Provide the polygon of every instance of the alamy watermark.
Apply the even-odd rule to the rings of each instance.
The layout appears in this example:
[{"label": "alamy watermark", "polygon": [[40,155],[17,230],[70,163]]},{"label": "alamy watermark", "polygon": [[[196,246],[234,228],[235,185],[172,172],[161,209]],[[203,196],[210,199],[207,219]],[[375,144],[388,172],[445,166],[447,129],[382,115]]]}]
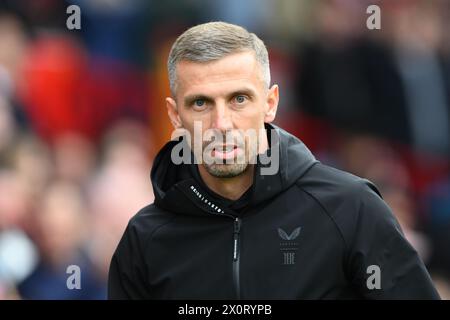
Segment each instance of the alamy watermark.
[{"label": "alamy watermark", "polygon": [[[71,15],[66,19],[66,25],[67,29],[72,30],[81,30],[81,8],[77,5],[71,5],[66,8],[66,13]],[[366,13],[371,15],[366,19],[366,27],[370,30],[381,30],[381,8],[377,5],[369,5],[366,10]]]},{"label": "alamy watermark", "polygon": [[[236,165],[256,164],[258,160],[261,165],[261,175],[273,175],[277,173],[279,169],[279,138],[275,129],[267,130],[263,128],[259,130],[254,129],[240,130],[232,130],[224,132],[214,129],[202,130],[202,121],[195,121],[193,133],[185,129],[177,129],[172,133],[171,140],[175,140],[182,136],[183,138],[172,150],[171,155],[171,159],[174,164],[194,164],[217,165]],[[267,135],[270,135],[271,146],[269,150]]]},{"label": "alamy watermark", "polygon": [[80,290],[81,288],[81,268],[77,265],[69,265],[66,270],[66,273],[71,275],[67,277],[66,284],[66,285],[69,290],[73,290],[75,289]]},{"label": "alamy watermark", "polygon": [[367,279],[366,281],[366,285],[369,290],[380,289],[381,289],[381,270],[379,266],[377,265],[369,265],[367,268],[366,273],[370,275]]},{"label": "alamy watermark", "polygon": [[81,28],[81,10],[79,6],[77,5],[71,5],[67,7],[66,12],[66,13],[71,15],[66,19],[66,25],[67,29],[72,30],[77,29],[75,30],[80,30]]},{"label": "alamy watermark", "polygon": [[366,25],[369,30],[380,30],[381,28],[381,10],[379,6],[377,5],[371,5],[367,7],[366,12],[366,13],[371,15],[366,19]]}]

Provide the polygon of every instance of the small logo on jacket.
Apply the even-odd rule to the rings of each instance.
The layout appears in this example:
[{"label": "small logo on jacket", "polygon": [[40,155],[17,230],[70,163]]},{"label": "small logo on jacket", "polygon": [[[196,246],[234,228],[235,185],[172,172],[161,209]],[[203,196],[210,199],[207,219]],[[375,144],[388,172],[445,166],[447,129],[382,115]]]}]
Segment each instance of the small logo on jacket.
[{"label": "small logo on jacket", "polygon": [[298,244],[295,240],[299,237],[301,231],[301,227],[297,227],[289,234],[284,230],[282,228],[278,228],[278,234],[281,239],[285,241],[280,241],[280,250],[282,254],[282,265],[294,265],[296,260],[295,259],[295,254],[298,249]]},{"label": "small logo on jacket", "polygon": [[297,228],[293,230],[293,231],[289,236],[283,229],[279,228],[278,229],[278,233],[281,238],[282,239],[287,241],[294,240],[299,236],[301,229],[301,227],[297,227]]}]

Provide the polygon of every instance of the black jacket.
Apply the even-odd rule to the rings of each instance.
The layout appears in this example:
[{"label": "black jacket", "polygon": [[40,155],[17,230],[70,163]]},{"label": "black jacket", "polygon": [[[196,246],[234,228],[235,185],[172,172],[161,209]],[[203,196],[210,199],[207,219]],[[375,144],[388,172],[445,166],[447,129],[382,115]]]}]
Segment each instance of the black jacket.
[{"label": "black jacket", "polygon": [[225,201],[209,190],[190,169],[195,165],[174,165],[170,157],[175,141],[168,142],[156,157],[151,175],[156,202],[144,208],[131,219],[111,261],[108,294],[110,299],[347,299],[359,298],[380,299],[439,299],[425,267],[415,251],[404,237],[398,223],[373,184],[368,181],[319,163],[302,142],[282,129],[276,128],[279,143],[280,169],[277,174],[269,176],[259,174],[260,164],[255,171],[254,184],[244,197],[243,205]]}]

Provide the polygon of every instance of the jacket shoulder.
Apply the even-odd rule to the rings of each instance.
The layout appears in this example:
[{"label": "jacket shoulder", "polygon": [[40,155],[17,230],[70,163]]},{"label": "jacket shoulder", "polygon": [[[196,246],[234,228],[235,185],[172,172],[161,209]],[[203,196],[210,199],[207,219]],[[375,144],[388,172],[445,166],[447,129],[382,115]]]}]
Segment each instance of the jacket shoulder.
[{"label": "jacket shoulder", "polygon": [[338,169],[319,163],[313,167],[302,177],[297,182],[297,186],[313,198],[326,214],[333,220],[340,232],[345,242],[349,246],[353,242],[354,236],[362,228],[361,222],[364,221],[366,225],[383,225],[389,228],[385,229],[402,232],[391,210],[382,198],[381,194],[373,183],[368,180]]},{"label": "jacket shoulder", "polygon": [[154,204],[149,205],[144,207],[135,214],[129,221],[125,232],[130,233],[133,238],[138,239],[144,242],[148,239],[161,227],[171,222],[176,216],[172,213],[162,210]]},{"label": "jacket shoulder", "polygon": [[378,196],[378,198],[382,199],[381,194],[373,183],[368,180],[338,169],[325,165],[321,163],[317,163],[303,176],[296,182],[299,187],[312,195],[324,205],[334,201],[342,202],[343,201],[358,201],[368,193],[372,193]]}]

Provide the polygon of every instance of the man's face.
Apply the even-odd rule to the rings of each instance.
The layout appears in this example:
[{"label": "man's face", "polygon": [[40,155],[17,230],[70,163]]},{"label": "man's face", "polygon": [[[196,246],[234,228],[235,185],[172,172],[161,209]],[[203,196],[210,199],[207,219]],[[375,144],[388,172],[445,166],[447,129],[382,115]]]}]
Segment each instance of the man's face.
[{"label": "man's face", "polygon": [[[208,173],[216,177],[233,177],[242,174],[247,168],[254,150],[262,153],[267,147],[267,138],[264,132],[264,123],[274,121],[278,102],[278,88],[275,84],[270,90],[265,85],[262,75],[262,68],[255,58],[254,53],[248,51],[229,55],[221,59],[205,63],[201,63],[183,60],[177,64],[177,90],[175,99],[166,98],[169,116],[175,128],[184,128],[190,133],[192,146],[195,139],[193,126],[201,124],[203,151],[203,161],[206,154],[214,159],[213,163],[201,162]],[[256,132],[256,140],[248,138],[247,132]],[[201,155],[194,151],[197,158]]]}]

